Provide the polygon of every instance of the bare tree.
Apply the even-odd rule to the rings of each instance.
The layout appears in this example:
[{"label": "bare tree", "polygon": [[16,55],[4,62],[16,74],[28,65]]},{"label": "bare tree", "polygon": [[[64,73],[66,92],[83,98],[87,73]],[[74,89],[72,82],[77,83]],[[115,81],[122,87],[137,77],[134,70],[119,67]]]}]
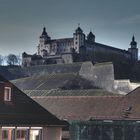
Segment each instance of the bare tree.
[{"label": "bare tree", "polygon": [[0,65],[2,65],[4,61],[4,59],[2,55],[0,55]]},{"label": "bare tree", "polygon": [[21,64],[22,59],[21,59],[20,55],[15,56],[17,57],[18,63],[17,61],[18,65],[22,65]]},{"label": "bare tree", "polygon": [[14,54],[8,54],[10,55],[6,56],[6,61],[8,65],[14,65],[18,64],[18,59],[16,55]]}]

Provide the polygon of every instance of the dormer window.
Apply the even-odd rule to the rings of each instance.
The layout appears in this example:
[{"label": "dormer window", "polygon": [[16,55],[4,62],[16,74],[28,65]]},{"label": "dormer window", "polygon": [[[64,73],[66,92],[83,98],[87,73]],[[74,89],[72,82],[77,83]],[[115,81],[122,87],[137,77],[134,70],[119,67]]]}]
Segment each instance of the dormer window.
[{"label": "dormer window", "polygon": [[4,87],[4,101],[11,101],[11,87]]}]

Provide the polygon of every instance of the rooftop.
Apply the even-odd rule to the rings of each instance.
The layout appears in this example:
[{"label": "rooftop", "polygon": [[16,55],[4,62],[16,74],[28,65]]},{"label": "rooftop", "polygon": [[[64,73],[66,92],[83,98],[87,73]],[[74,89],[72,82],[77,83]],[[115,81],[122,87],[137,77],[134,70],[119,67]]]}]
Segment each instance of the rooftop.
[{"label": "rooftop", "polygon": [[78,97],[83,96],[81,97],[88,96],[123,96],[119,94],[115,94],[102,89],[90,89],[74,90],[65,90],[53,89],[51,90],[24,90],[25,93],[29,96],[34,97],[34,96],[39,98],[43,98],[47,96],[49,97],[50,96],[63,96],[61,97],[66,96],[70,97],[73,96],[80,96]]},{"label": "rooftop", "polygon": [[47,97],[47,96],[42,98],[37,96],[35,96],[31,97],[41,105],[46,108],[60,119],[65,119],[70,121],[75,120],[89,120],[92,116],[92,118],[97,119],[118,118],[115,109],[118,108],[118,104],[120,104],[120,102],[121,96],[102,96],[104,97],[98,96],[54,96],[56,97],[51,96]]},{"label": "rooftop", "polygon": [[[45,109],[38,104],[38,103],[33,100],[28,96],[11,83],[7,80],[1,76],[0,77],[0,116],[0,125],[10,126],[12,125],[21,126],[49,126],[47,125],[57,126],[62,125],[60,126],[66,125],[66,122],[61,121]],[[4,87],[8,85],[9,86],[10,84],[11,92],[11,101],[4,101],[3,97],[4,95]]]},{"label": "rooftop", "polygon": [[140,93],[140,87],[138,87],[138,88],[124,96],[114,96],[110,95],[102,96],[97,96],[95,93],[95,96],[89,95],[91,96],[86,96],[86,94],[82,96],[72,96],[74,95],[68,96],[48,96],[49,94],[48,95],[36,96],[35,94],[30,96],[41,105],[60,118],[70,120],[68,121],[75,120],[88,120],[91,118],[97,120],[104,120],[102,119],[108,120],[106,119],[115,120],[140,120]]}]

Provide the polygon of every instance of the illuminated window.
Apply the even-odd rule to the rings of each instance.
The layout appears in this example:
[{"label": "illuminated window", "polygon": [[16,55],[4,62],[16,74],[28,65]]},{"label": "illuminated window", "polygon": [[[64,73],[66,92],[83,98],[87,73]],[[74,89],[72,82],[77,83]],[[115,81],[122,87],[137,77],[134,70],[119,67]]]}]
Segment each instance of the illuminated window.
[{"label": "illuminated window", "polygon": [[11,101],[11,87],[5,87],[4,90],[4,101]]},{"label": "illuminated window", "polygon": [[24,130],[17,130],[17,139],[23,139],[24,140],[26,136],[26,131]]}]

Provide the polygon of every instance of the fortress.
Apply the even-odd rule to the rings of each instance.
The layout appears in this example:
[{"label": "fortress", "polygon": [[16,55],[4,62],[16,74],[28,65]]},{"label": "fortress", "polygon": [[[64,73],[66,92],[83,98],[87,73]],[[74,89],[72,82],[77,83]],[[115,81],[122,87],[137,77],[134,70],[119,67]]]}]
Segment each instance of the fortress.
[{"label": "fortress", "polygon": [[[138,50],[134,35],[133,34],[132,40],[130,43],[130,48],[127,49],[129,50],[124,50],[110,46],[96,42],[95,37],[95,35],[90,31],[88,35],[86,36],[80,27],[79,25],[73,34],[73,37],[69,38],[55,39],[51,39],[51,38],[46,31],[46,30],[45,26],[41,35],[39,38],[39,43],[37,53],[33,54],[35,55],[30,55],[25,52],[22,55],[22,66],[25,67],[36,65],[56,64],[61,63],[66,63],[64,64],[80,61],[84,61],[85,59],[89,61],[95,60],[95,54],[96,56],[96,57],[105,55],[111,55],[109,54],[120,56],[118,57],[122,56],[132,61],[137,61],[138,59]],[[91,57],[86,57],[89,56]]]}]

